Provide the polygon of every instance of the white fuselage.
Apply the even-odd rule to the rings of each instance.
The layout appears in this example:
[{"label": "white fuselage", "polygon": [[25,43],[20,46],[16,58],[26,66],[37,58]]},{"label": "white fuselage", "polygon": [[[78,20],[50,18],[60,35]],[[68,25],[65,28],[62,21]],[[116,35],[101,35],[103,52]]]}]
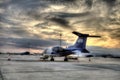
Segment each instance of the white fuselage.
[{"label": "white fuselage", "polygon": [[[71,52],[75,53],[73,54],[68,55],[69,58],[75,58],[82,57],[86,57],[93,54],[89,53],[82,53],[82,52],[78,50],[75,50]],[[56,56],[61,57],[57,54],[53,54],[55,55],[52,54],[52,51],[53,53],[52,48],[49,48],[44,51],[44,55],[53,56]]]}]

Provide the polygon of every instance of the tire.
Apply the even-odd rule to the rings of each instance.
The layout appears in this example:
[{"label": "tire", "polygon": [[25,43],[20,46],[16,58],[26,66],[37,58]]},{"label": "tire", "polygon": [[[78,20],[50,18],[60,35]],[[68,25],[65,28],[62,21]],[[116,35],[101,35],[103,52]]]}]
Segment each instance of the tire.
[{"label": "tire", "polygon": [[54,59],[55,58],[51,57],[50,61],[54,61]]},{"label": "tire", "polygon": [[65,56],[64,61],[66,61],[67,63],[68,60],[67,56],[66,58]]}]

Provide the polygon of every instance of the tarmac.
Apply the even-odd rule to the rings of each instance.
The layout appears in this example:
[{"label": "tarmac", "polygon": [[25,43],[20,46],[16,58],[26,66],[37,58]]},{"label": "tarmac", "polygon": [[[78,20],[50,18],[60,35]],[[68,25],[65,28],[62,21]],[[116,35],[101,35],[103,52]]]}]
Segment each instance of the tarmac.
[{"label": "tarmac", "polygon": [[[56,61],[53,62],[49,61],[42,61],[40,60],[40,56],[36,56],[32,55],[28,56],[14,55],[11,56],[7,55],[0,55],[0,80],[120,80],[120,59],[104,58],[92,58],[90,62],[89,63],[89,59],[85,58],[80,58],[79,61],[73,60],[67,61],[69,62],[65,62],[64,63],[63,58],[55,58]],[[12,60],[8,61],[8,59],[9,58]]]}]

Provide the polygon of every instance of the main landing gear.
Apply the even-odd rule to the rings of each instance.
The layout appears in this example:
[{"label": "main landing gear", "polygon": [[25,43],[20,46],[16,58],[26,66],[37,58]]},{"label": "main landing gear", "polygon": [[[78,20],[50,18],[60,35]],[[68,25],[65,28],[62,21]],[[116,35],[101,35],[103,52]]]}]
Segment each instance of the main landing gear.
[{"label": "main landing gear", "polygon": [[65,55],[64,61],[68,61],[67,55],[66,57]]}]

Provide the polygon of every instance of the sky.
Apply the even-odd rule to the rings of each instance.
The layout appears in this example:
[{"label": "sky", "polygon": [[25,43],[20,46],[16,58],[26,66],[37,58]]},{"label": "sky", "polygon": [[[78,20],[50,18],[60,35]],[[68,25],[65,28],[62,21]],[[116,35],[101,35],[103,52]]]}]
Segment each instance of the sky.
[{"label": "sky", "polygon": [[93,46],[105,48],[119,49],[120,47],[120,0],[0,0],[0,52],[6,52],[4,51],[13,52],[19,52],[30,49],[32,51],[38,51],[38,52],[45,49],[45,48],[54,46],[59,45],[59,40],[60,36],[58,35],[62,34],[62,44],[63,46],[67,46],[75,43],[76,38],[78,37],[73,34],[72,35],[72,31],[77,31],[83,33],[84,33],[95,35],[99,35],[103,37],[99,38],[96,39],[94,38],[89,38],[87,41],[87,46]]}]

